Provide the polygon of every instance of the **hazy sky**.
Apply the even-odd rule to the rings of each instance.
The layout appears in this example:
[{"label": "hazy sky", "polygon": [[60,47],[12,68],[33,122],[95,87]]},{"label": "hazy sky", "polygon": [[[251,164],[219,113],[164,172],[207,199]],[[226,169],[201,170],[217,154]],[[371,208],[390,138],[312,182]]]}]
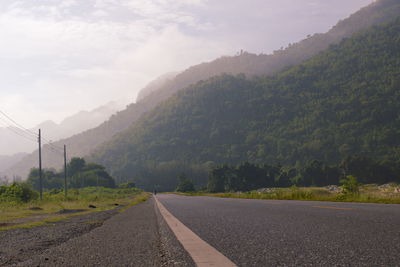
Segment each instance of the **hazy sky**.
[{"label": "hazy sky", "polygon": [[225,55],[233,55],[242,49],[257,53],[267,53],[317,32],[326,32],[340,19],[346,18],[360,8],[369,4],[373,0],[0,0],[0,109],[28,128],[48,119],[57,121],[82,109],[91,109],[113,100],[134,101],[137,93],[147,82],[166,72],[184,69],[189,66]]}]

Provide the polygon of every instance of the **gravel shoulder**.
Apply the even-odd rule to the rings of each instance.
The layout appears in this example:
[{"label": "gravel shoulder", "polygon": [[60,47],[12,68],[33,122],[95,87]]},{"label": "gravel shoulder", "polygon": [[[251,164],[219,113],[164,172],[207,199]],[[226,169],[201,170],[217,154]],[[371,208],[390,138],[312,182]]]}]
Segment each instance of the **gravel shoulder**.
[{"label": "gravel shoulder", "polygon": [[7,266],[20,263],[40,254],[45,250],[63,243],[69,240],[80,236],[102,225],[104,221],[117,214],[117,210],[107,210],[109,211],[97,212],[79,216],[73,216],[68,219],[37,227],[0,231],[0,266]]},{"label": "gravel shoulder", "polygon": [[177,240],[164,221],[155,206],[154,199],[150,198],[149,200],[129,208],[121,214],[114,210],[73,217],[67,220],[58,222],[51,225],[36,227],[28,229],[19,229],[0,232],[0,266],[195,266],[190,257]]}]

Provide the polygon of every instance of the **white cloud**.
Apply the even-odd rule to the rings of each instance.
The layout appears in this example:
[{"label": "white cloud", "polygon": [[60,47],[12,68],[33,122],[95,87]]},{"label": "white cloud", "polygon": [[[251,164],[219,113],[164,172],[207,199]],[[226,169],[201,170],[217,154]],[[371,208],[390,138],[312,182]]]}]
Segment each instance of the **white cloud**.
[{"label": "white cloud", "polygon": [[[0,63],[0,75],[8,75],[7,79],[0,81],[0,87],[9,89],[5,93],[21,96],[15,102],[9,97],[1,98],[9,104],[1,104],[19,120],[27,123],[29,127],[45,119],[59,120],[77,110],[93,108],[114,98],[123,98],[133,101],[138,90],[156,76],[172,70],[179,70],[203,60],[209,60],[229,50],[224,44],[184,34],[179,28],[180,23],[189,26],[195,24],[195,18],[188,13],[179,10],[190,3],[197,6],[201,1],[158,1],[156,5],[148,1],[99,1],[93,1],[91,9],[94,18],[65,16],[66,9],[78,6],[77,1],[65,1],[53,2],[59,4],[30,6],[24,1],[13,2],[6,11],[0,14],[0,34],[2,38],[0,45],[0,57],[5,64]],[[130,9],[136,19],[121,21],[117,18],[103,19],[110,15],[109,7]],[[27,118],[26,113],[21,112],[29,100],[35,108],[31,118]],[[46,16],[38,17],[38,13],[45,13]],[[141,15],[135,17],[136,12]]]}]

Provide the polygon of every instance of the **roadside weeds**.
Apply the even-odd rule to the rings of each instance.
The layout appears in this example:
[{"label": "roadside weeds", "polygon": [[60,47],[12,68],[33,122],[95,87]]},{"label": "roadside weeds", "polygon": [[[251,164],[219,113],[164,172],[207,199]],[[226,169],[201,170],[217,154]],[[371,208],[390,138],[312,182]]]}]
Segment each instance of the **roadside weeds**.
[{"label": "roadside weeds", "polygon": [[360,187],[360,192],[356,194],[346,194],[340,191],[331,191],[325,187],[321,187],[303,188],[299,187],[283,188],[269,188],[262,191],[236,192],[219,193],[197,192],[189,192],[185,193],[173,192],[173,194],[188,196],[204,196],[226,198],[251,199],[282,200],[320,201],[337,202],[377,203],[380,204],[400,204],[400,193],[390,191],[386,191],[379,186],[375,185],[364,185]]},{"label": "roadside weeds", "polygon": [[[86,209],[65,209],[64,207],[60,207],[55,211],[53,206],[50,211],[44,211],[41,209],[27,211],[26,206],[16,211],[16,215],[10,218],[0,217],[0,231],[4,231],[25,228],[29,228],[46,225],[69,219],[76,216],[86,215],[91,213],[112,210],[116,209],[118,212],[122,212],[132,206],[147,200],[151,195],[150,193],[142,192],[130,198],[119,199],[110,201],[107,201],[111,203],[103,203],[97,207],[92,209],[88,209],[87,202],[84,203]],[[67,211],[80,210],[77,212],[69,212]],[[66,210],[67,214],[59,213]],[[116,204],[115,202],[118,202],[122,204]]]}]

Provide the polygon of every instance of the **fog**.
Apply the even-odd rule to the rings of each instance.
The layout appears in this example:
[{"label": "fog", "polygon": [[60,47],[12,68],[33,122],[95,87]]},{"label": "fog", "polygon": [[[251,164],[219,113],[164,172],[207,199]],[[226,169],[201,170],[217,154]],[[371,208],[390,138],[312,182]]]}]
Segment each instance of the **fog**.
[{"label": "fog", "polygon": [[317,32],[326,32],[340,19],[345,18],[360,8],[369,4],[373,0],[217,0],[65,0],[61,1],[41,0],[2,0],[0,4],[0,109],[28,129],[48,119],[58,122],[80,110],[90,110],[114,100],[126,104],[134,102],[138,91],[150,81],[163,73],[182,70],[192,65],[226,55],[233,55],[242,49],[253,53],[267,53]]}]

